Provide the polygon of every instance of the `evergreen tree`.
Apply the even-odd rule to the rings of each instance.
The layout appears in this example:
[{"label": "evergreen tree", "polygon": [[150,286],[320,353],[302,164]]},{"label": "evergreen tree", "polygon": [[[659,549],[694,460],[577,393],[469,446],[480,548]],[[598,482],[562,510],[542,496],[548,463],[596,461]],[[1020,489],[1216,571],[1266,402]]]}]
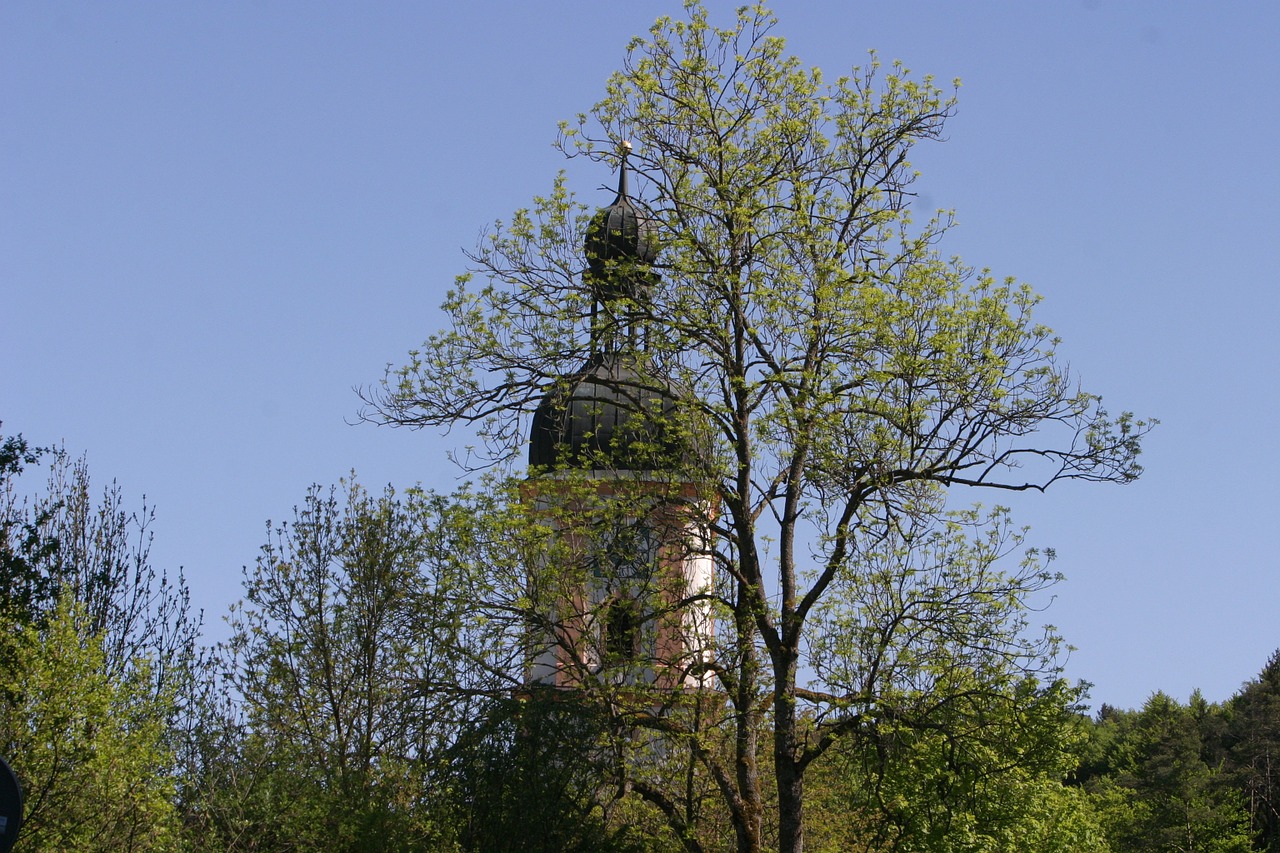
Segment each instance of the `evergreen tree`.
[{"label": "evergreen tree", "polygon": [[1280,853],[1280,650],[1271,657],[1257,678],[1247,684],[1229,704],[1230,720],[1226,739],[1229,744],[1230,775],[1244,793],[1257,850]]},{"label": "evergreen tree", "polygon": [[1082,776],[1087,788],[1095,795],[1109,839],[1115,850],[1125,853],[1163,853],[1203,851],[1244,853],[1251,849],[1247,831],[1247,816],[1238,792],[1218,765],[1205,761],[1216,749],[1204,734],[1217,728],[1222,708],[1206,703],[1197,693],[1187,706],[1159,691],[1137,712],[1108,711],[1098,722],[1098,745]]}]

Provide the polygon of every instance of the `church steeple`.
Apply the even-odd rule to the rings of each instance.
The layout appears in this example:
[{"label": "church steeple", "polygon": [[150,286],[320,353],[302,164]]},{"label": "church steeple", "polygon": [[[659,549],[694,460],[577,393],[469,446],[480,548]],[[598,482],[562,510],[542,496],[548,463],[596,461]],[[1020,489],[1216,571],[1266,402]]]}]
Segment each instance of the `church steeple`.
[{"label": "church steeple", "polygon": [[611,349],[627,346],[638,347],[637,320],[649,307],[652,291],[659,277],[651,270],[659,250],[657,224],[647,211],[630,197],[628,185],[628,159],[631,149],[630,142],[620,143],[620,160],[617,195],[611,204],[599,210],[588,227],[584,248],[588,265],[585,278],[594,298],[593,319],[593,349]]},{"label": "church steeple", "polygon": [[652,312],[652,292],[660,277],[651,268],[659,252],[657,223],[629,194],[627,160],[631,144],[622,142],[617,195],[612,203],[597,212],[588,227],[583,249],[588,263],[583,279],[593,297],[589,354],[585,365],[549,392],[534,414],[530,437],[529,463],[536,468],[552,469],[565,466],[588,470],[625,471],[663,471],[684,460],[673,419],[674,402],[665,381],[653,375],[644,348],[643,331]]},{"label": "church steeple", "polygon": [[[650,359],[645,331],[658,323],[653,297],[660,278],[653,269],[659,250],[657,221],[628,193],[630,144],[621,143],[617,196],[591,220],[583,245],[587,263],[583,281],[593,301],[586,362],[575,372],[552,383],[533,416],[530,437],[530,477],[523,490],[551,520],[555,538],[568,548],[547,570],[550,576],[575,579],[548,606],[533,636],[542,640],[529,655],[527,675],[530,684],[573,689],[591,682],[668,690],[705,687],[713,633],[713,562],[707,547],[707,506],[690,470],[695,430],[679,415],[674,387]],[[565,560],[582,562],[566,573]]]}]

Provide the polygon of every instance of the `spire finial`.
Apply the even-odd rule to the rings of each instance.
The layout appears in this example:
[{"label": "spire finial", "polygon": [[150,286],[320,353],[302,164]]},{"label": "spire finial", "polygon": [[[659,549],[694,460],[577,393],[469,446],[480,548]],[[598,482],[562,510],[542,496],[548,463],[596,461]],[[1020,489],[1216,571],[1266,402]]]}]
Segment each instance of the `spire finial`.
[{"label": "spire finial", "polygon": [[628,195],[628,156],[633,146],[626,140],[618,140],[619,172],[618,194],[611,204],[597,212],[588,227],[584,247],[588,267],[586,281],[591,288],[598,306],[605,306],[610,310],[634,310],[620,304],[625,301],[644,303],[656,277],[651,268],[658,251],[656,224],[646,210],[633,202]]},{"label": "spire finial", "polygon": [[627,162],[629,154],[632,149],[631,141],[623,139],[619,144],[620,155],[621,159],[620,163],[619,176],[618,198],[615,203],[619,200],[629,197],[627,177]]}]

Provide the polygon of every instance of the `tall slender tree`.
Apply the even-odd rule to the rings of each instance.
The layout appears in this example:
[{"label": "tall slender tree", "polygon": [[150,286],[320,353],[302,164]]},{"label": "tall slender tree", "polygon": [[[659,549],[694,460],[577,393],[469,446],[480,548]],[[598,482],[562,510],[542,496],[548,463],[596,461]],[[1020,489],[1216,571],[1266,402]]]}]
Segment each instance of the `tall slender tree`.
[{"label": "tall slender tree", "polygon": [[[1058,339],[1031,316],[1038,299],[1030,288],[944,258],[935,247],[952,222],[947,214],[913,223],[911,150],[919,142],[940,139],[955,103],[932,80],[872,61],[831,82],[787,53],[767,9],[746,7],[726,29],[714,27],[700,4],[690,1],[684,20],[662,19],[629,46],[626,59],[591,112],[560,128],[564,154],[614,166],[624,141],[659,233],[658,280],[643,295],[612,296],[645,345],[646,370],[671,402],[640,415],[698,435],[678,479],[706,486],[707,499],[696,503],[717,573],[718,649],[705,666],[727,708],[714,726],[694,726],[676,713],[635,714],[633,723],[683,748],[717,791],[742,851],[803,849],[805,777],[817,759],[839,742],[943,725],[956,737],[982,728],[984,707],[1015,709],[1028,680],[1054,690],[1056,639],[1028,631],[1027,602],[1053,579],[1034,552],[1018,562],[1019,537],[1002,516],[955,509],[955,492],[1043,490],[1062,480],[1125,483],[1137,477],[1140,442],[1150,425],[1126,413],[1111,418],[1098,397],[1081,390],[1057,356]],[[477,425],[495,461],[512,463],[520,455],[529,412],[580,364],[610,317],[597,312],[580,282],[589,216],[560,178],[549,194],[489,231],[444,306],[452,320],[367,398],[370,419],[413,426]],[[677,823],[690,814],[644,767],[635,770],[635,788]]]},{"label": "tall slender tree", "polygon": [[234,607],[223,677],[239,700],[201,733],[205,743],[184,808],[190,823],[228,849],[418,850],[436,838],[424,802],[429,763],[466,720],[469,705],[426,687],[452,669],[447,650],[463,643],[437,643],[459,622],[443,594],[447,579],[432,571],[435,546],[431,511],[420,495],[370,494],[353,481],[340,490],[312,487],[290,521],[273,526],[256,563],[245,572],[245,599]]},{"label": "tall slender tree", "polygon": [[1244,792],[1256,842],[1256,848],[1271,853],[1280,853],[1280,649],[1270,657],[1257,678],[1249,683],[1229,702],[1230,718],[1228,733],[1230,750],[1228,763],[1231,775]]},{"label": "tall slender tree", "polygon": [[[73,459],[60,449],[36,450],[17,435],[0,441],[0,721],[0,750],[12,764],[27,792],[27,814],[22,843],[38,850],[173,850],[177,843],[176,814],[172,804],[177,722],[186,711],[181,699],[196,676],[199,617],[191,612],[183,578],[152,566],[149,551],[154,510],[146,504],[130,509],[117,483],[95,492],[85,459]],[[44,489],[18,482],[25,466],[49,462]]]}]

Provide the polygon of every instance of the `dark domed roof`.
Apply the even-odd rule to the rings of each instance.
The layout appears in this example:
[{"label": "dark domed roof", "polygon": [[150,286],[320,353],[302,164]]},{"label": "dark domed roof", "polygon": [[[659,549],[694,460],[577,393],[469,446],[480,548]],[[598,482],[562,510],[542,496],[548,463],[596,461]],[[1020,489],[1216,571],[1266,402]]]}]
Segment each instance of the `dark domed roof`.
[{"label": "dark domed roof", "polygon": [[[644,285],[647,276],[627,270],[628,265],[646,267],[655,261],[658,253],[657,224],[645,210],[631,200],[628,194],[626,156],[629,145],[623,151],[617,196],[610,205],[599,210],[589,225],[584,245],[589,268],[589,278],[599,300],[606,302],[622,296],[634,298],[640,295],[636,290]],[[622,268],[611,271],[610,266]]]},{"label": "dark domed roof", "polygon": [[684,457],[674,421],[674,400],[663,384],[641,372],[632,360],[612,352],[593,354],[582,369],[547,394],[534,414],[530,438],[529,465],[540,468],[571,467],[586,470],[638,471],[668,471],[680,465]]}]

